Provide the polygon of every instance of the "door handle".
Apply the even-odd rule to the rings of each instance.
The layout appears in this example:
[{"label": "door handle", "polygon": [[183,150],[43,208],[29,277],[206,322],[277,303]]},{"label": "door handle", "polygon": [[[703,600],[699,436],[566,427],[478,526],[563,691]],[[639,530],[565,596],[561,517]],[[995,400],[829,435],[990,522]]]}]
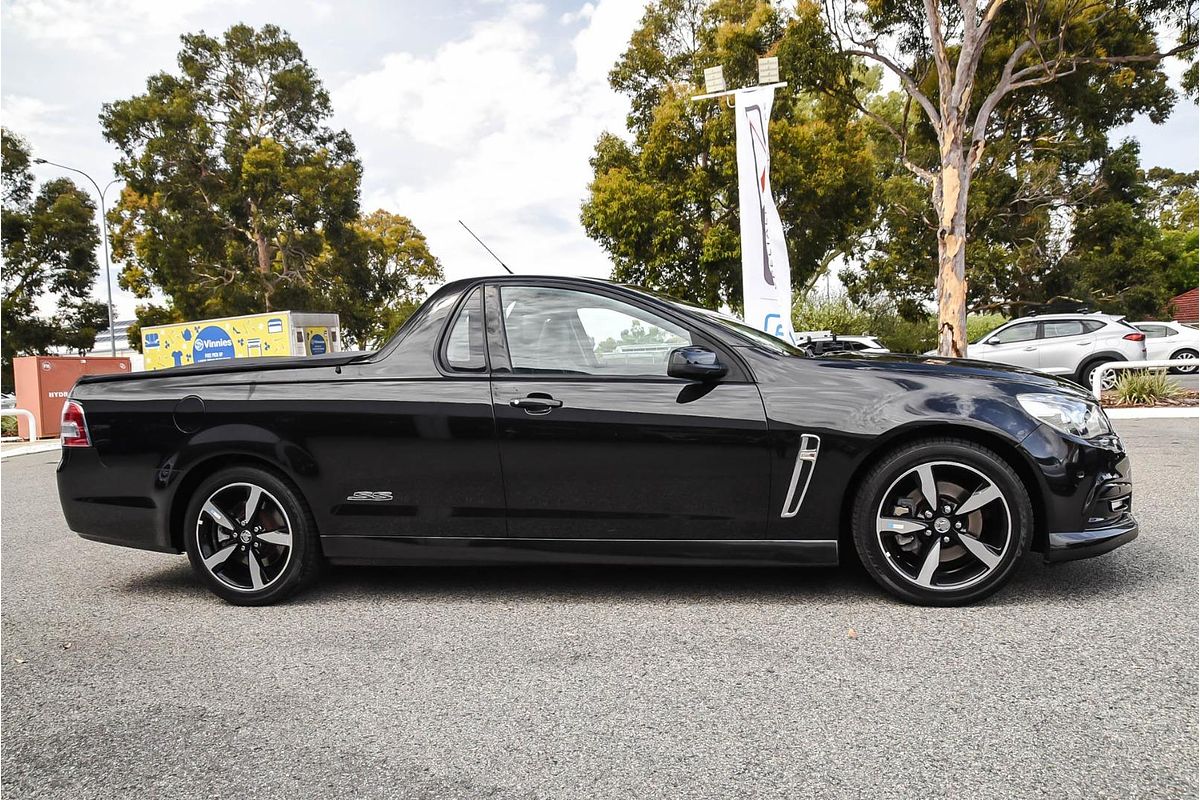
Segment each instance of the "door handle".
[{"label": "door handle", "polygon": [[526,413],[535,414],[542,414],[547,413],[554,408],[558,408],[563,406],[563,402],[548,396],[531,396],[521,398],[514,398],[508,402],[511,407],[524,409]]},{"label": "door handle", "polygon": [[1038,348],[1032,346],[1023,348],[1024,351],[1029,352],[1034,351]]}]

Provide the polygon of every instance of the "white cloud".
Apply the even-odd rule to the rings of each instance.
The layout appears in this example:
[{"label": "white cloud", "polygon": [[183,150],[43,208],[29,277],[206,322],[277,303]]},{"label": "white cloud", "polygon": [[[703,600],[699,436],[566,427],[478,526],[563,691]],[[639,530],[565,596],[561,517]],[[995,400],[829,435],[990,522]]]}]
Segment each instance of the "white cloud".
[{"label": "white cloud", "polygon": [[578,21],[590,19],[594,13],[595,7],[592,3],[588,2],[576,11],[563,13],[560,18],[560,23],[566,25],[572,24]]},{"label": "white cloud", "polygon": [[[456,223],[461,217],[518,272],[607,275],[611,268],[603,252],[586,237],[577,218],[591,175],[588,159],[603,129],[622,130],[628,103],[607,86],[606,74],[625,47],[643,9],[631,0],[602,0],[586,14],[587,24],[571,41],[571,63],[564,68],[548,56],[536,30],[544,9],[531,3],[507,7],[498,18],[476,23],[465,37],[445,44],[428,57],[402,51],[385,56],[377,69],[350,79],[334,92],[335,106],[358,141],[369,143],[363,150],[367,183],[363,205],[366,210],[381,206],[413,217],[452,278],[499,269]],[[386,186],[373,183],[385,170],[376,167],[384,159],[396,160],[410,143],[433,157],[406,174],[392,173],[398,185]]]},{"label": "white cloud", "polygon": [[185,28],[188,20],[215,6],[241,4],[245,0],[12,0],[5,4],[5,21],[31,40],[45,44],[64,47],[76,52],[119,58],[123,50],[141,41],[149,34],[166,33],[175,34]]},{"label": "white cloud", "polygon": [[64,109],[61,105],[49,103],[39,98],[13,94],[5,94],[0,102],[3,112],[1,116],[4,127],[31,141],[62,134],[68,130],[59,120]]}]

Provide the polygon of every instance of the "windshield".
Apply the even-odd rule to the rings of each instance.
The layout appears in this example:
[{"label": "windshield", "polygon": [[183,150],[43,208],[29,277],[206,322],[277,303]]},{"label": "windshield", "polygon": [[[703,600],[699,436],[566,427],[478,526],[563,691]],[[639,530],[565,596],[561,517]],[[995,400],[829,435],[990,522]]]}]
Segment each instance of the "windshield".
[{"label": "windshield", "polygon": [[980,344],[984,342],[1002,328],[1010,323],[1006,322],[981,336],[969,344]]},{"label": "windshield", "polygon": [[693,312],[701,314],[707,319],[718,324],[732,332],[750,340],[754,343],[778,354],[802,356],[806,355],[804,351],[779,338],[754,328],[733,317],[693,305],[673,301]]},{"label": "windshield", "polygon": [[754,328],[731,316],[642,287],[629,284],[622,284],[627,288],[649,295],[689,312],[702,315],[706,319],[751,342],[775,353],[805,357],[808,355],[805,351],[779,338]]}]

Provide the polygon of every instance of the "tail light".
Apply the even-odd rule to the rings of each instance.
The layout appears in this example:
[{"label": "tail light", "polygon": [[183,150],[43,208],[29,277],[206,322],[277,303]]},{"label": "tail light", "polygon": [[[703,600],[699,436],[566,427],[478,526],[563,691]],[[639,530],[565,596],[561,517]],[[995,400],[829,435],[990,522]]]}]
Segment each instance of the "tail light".
[{"label": "tail light", "polygon": [[91,446],[90,438],[83,409],[79,402],[69,400],[64,403],[61,420],[60,431],[61,446],[66,447],[87,447]]},{"label": "tail light", "polygon": [[1146,337],[1144,333],[1131,333],[1123,336],[1123,339],[1131,341],[1140,342],[1144,341]]}]

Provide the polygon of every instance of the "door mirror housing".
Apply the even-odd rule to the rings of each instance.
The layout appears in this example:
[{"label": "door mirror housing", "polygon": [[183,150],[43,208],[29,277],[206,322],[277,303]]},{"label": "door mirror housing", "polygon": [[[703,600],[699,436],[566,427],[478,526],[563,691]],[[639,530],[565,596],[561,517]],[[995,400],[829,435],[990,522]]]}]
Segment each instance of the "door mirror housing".
[{"label": "door mirror housing", "polygon": [[994,336],[985,340],[984,344],[992,346],[999,344],[999,340],[998,337]]},{"label": "door mirror housing", "polygon": [[686,346],[672,350],[669,355],[667,370],[667,376],[691,380],[710,381],[721,378],[728,372],[728,368],[720,362],[716,353],[704,347],[696,346]]}]

